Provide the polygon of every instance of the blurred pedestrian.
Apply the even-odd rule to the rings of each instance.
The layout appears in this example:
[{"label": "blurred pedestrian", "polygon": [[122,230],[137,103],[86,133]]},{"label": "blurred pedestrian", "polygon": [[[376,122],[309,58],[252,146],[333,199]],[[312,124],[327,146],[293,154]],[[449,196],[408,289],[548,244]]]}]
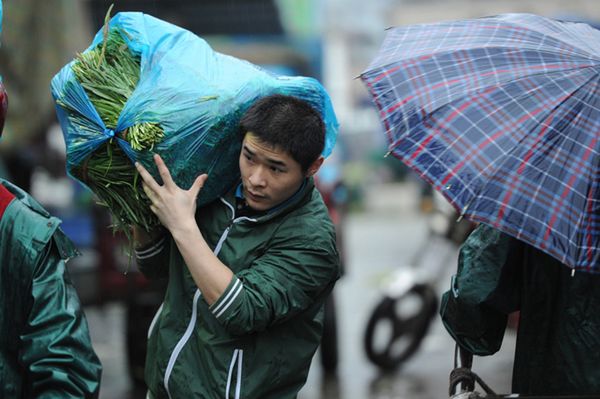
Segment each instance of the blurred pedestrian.
[{"label": "blurred pedestrian", "polygon": [[[92,347],[87,325],[77,294],[69,279],[65,266],[67,260],[77,254],[71,242],[59,228],[60,221],[50,215],[27,193],[4,179],[0,180],[0,398],[97,398],[99,391],[101,365]],[[4,86],[0,82],[0,137],[2,133],[8,103]],[[0,0],[0,21],[2,14],[2,4]]]},{"label": "blurred pedestrian", "polygon": [[323,326],[323,305],[339,275],[339,258],[335,242],[335,231],[322,199],[314,186],[313,177],[322,165],[325,130],[321,117],[309,104],[293,97],[277,95],[260,98],[240,120],[243,139],[239,162],[241,181],[222,197],[196,210],[196,197],[207,177],[201,175],[187,192],[177,187],[159,156],[154,157],[164,184],[160,185],[138,164],[145,190],[152,203],[152,207],[167,231],[142,238],[136,252],[140,269],[148,274],[168,274],[169,283],[164,302],[150,328],[146,368],[146,376],[151,398],[207,398],[294,399],[306,380],[312,358],[320,342]]},{"label": "blurred pedestrian", "polygon": [[92,346],[86,321],[76,292],[69,279],[65,264],[68,259],[77,254],[71,242],[59,228],[60,221],[50,215],[28,194],[4,179],[0,179],[0,389],[0,398],[94,398],[98,396],[101,373],[101,366]]},{"label": "blurred pedestrian", "polygon": [[507,322],[507,316],[513,312],[520,311],[513,372],[512,392],[527,395],[600,395],[600,335],[600,275],[580,272],[576,273],[557,259],[526,243],[481,223],[460,248],[459,270],[453,281],[452,289],[444,294],[441,311],[444,324],[460,346],[477,355],[491,355],[500,349]]}]

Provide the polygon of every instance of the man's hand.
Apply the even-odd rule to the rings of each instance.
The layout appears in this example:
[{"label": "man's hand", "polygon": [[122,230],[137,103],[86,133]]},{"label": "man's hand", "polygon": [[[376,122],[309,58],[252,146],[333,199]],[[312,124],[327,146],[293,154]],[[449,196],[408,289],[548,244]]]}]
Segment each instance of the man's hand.
[{"label": "man's hand", "polygon": [[153,156],[164,185],[159,185],[143,166],[136,162],[136,166],[143,180],[143,188],[152,203],[151,209],[158,217],[163,225],[168,229],[196,284],[202,293],[203,297],[210,306],[223,294],[233,278],[233,272],[218,259],[204,239],[195,220],[196,198],[208,176],[203,174],[196,178],[189,190],[183,190],[175,184],[165,164],[157,154]]},{"label": "man's hand", "polygon": [[177,233],[185,233],[198,228],[195,221],[196,201],[197,197],[205,182],[208,176],[205,174],[198,176],[188,191],[178,187],[173,180],[167,167],[159,155],[155,153],[154,160],[164,184],[161,186],[140,163],[136,162],[135,165],[143,180],[143,188],[151,203],[150,209],[155,213],[163,225],[174,235]]}]

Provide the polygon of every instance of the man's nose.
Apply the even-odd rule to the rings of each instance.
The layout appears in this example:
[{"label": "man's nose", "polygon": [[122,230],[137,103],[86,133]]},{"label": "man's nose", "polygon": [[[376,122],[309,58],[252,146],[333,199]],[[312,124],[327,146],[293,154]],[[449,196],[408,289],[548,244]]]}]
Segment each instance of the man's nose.
[{"label": "man's nose", "polygon": [[254,169],[251,174],[249,178],[251,184],[256,187],[261,187],[265,186],[266,182],[265,175],[265,171],[263,167],[259,166]]}]

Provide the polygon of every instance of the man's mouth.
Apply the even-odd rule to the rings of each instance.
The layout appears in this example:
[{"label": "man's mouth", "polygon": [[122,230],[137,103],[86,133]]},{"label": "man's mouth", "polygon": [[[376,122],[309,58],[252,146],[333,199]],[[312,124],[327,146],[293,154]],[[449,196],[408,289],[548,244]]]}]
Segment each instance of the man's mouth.
[{"label": "man's mouth", "polygon": [[264,199],[266,197],[263,195],[261,195],[257,193],[253,193],[252,191],[248,190],[247,189],[247,194],[250,199],[255,201],[259,201]]}]

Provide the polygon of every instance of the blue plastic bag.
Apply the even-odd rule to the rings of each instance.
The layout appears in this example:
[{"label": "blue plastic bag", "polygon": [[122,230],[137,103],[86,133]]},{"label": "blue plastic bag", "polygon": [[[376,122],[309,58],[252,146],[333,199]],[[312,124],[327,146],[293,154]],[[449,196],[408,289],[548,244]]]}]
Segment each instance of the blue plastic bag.
[{"label": "blue plastic bag", "polygon": [[[209,177],[198,199],[199,206],[212,201],[232,186],[239,177],[238,160],[240,145],[238,125],[242,115],[257,98],[272,94],[292,95],[307,101],[322,114],[326,127],[326,142],[323,155],[328,156],[334,147],[338,125],[329,97],[319,82],[312,78],[278,76],[248,62],[216,52],[202,39],[188,31],[148,15],[134,12],[116,14],[109,23],[109,28],[120,28],[131,52],[141,55],[140,78],[137,87],[123,108],[114,131],[107,129],[85,92],[75,78],[72,68],[75,60],[68,64],[53,78],[51,87],[67,148],[67,171],[69,172],[108,140],[115,140],[132,162],[139,161],[157,177],[156,169],[152,161],[152,153],[158,153],[165,161],[176,183],[187,189],[199,174],[208,173]],[[128,142],[119,137],[119,132],[141,122],[155,122],[160,124],[166,137],[150,151],[134,151]],[[69,117],[74,111],[86,120],[85,130],[76,126]],[[86,53],[103,42],[103,33],[100,29]]]}]

